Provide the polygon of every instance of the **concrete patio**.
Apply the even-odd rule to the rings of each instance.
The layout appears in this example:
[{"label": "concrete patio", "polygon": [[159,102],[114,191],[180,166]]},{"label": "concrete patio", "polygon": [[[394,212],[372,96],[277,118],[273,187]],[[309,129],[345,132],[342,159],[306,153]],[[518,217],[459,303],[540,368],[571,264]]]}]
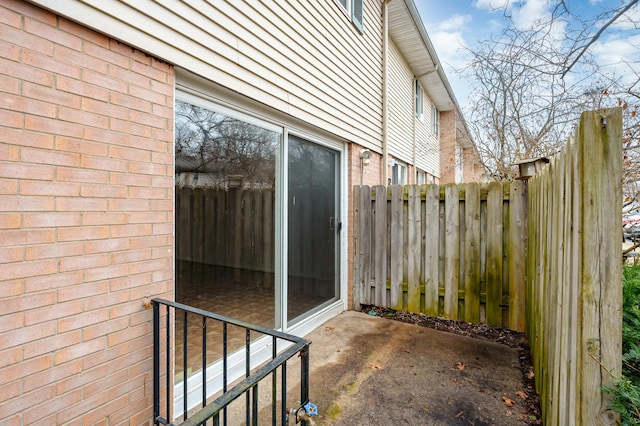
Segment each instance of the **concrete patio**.
[{"label": "concrete patio", "polygon": [[319,416],[315,424],[324,425],[525,425],[529,419],[524,403],[518,394],[524,388],[517,350],[495,343],[440,331],[349,310],[332,319],[306,336],[312,342],[310,353],[310,400],[318,405]]}]

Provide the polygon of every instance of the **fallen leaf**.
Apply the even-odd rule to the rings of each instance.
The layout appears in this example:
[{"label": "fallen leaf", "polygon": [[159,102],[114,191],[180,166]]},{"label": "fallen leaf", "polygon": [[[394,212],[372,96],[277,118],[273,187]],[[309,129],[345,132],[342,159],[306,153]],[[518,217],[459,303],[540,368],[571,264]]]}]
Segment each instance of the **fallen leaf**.
[{"label": "fallen leaf", "polygon": [[336,329],[332,326],[326,326],[325,329],[327,331],[333,331]]},{"label": "fallen leaf", "polygon": [[503,404],[509,407],[512,407],[514,404],[515,406],[515,401],[505,396],[502,397],[503,403]]},{"label": "fallen leaf", "polygon": [[376,370],[380,370],[383,368],[378,364],[370,363],[369,366],[369,368]]},{"label": "fallen leaf", "polygon": [[407,353],[408,353],[412,352],[408,349],[405,349],[403,350]]},{"label": "fallen leaf", "polygon": [[509,417],[513,415],[512,411],[511,410],[507,410],[505,414],[506,414],[507,417]]},{"label": "fallen leaf", "polygon": [[535,373],[533,371],[529,371],[527,374],[527,378],[529,379],[533,379],[535,377]]},{"label": "fallen leaf", "polygon": [[524,400],[526,400],[528,398],[528,394],[524,391],[517,391],[516,394],[519,397]]},{"label": "fallen leaf", "polygon": [[465,367],[464,363],[460,362],[459,361],[456,365],[457,369],[460,370],[464,370],[465,368]]},{"label": "fallen leaf", "polygon": [[451,378],[450,380],[455,383],[457,382],[457,379],[455,378]]},{"label": "fallen leaf", "polygon": [[475,368],[477,369],[481,369],[484,368],[480,365],[476,365]]}]

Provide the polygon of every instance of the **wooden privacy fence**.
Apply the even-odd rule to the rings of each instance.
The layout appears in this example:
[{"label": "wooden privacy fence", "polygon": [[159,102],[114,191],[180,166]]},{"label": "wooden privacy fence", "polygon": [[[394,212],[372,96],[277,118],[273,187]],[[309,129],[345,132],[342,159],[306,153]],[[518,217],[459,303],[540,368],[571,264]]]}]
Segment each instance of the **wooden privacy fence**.
[{"label": "wooden privacy fence", "polygon": [[529,195],[527,281],[527,328],[545,425],[582,425],[615,424],[617,416],[606,406],[606,397],[601,390],[602,385],[612,386],[612,378],[606,370],[618,375],[621,371],[621,246],[621,211],[622,121],[620,109],[583,113],[579,125],[565,150],[554,158],[544,171],[530,180],[528,187]]},{"label": "wooden privacy fence", "polygon": [[525,324],[525,311],[526,193],[526,182],[494,182],[486,184],[471,183],[467,184],[392,186],[355,186],[354,191],[354,231],[355,243],[354,276],[354,298],[356,305],[369,304],[454,319],[524,330]]},{"label": "wooden privacy fence", "polygon": [[238,188],[229,189],[176,187],[176,259],[227,267],[240,268],[264,272],[274,272],[274,192],[268,189],[251,189],[245,190]]}]

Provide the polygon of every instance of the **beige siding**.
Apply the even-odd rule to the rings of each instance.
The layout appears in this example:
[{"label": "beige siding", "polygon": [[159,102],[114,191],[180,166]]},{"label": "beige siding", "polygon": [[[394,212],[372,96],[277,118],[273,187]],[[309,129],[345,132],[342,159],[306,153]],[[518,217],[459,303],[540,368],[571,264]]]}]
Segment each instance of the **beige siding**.
[{"label": "beige siding", "polygon": [[344,138],[377,150],[381,149],[382,129],[382,22],[380,1],[365,1],[365,31],[362,35],[351,23],[339,4],[333,0],[313,2],[289,2],[282,0],[263,2],[215,1],[192,0],[188,2],[143,0],[130,1],[96,0],[62,1],[58,0],[32,0],[37,4],[92,27],[173,64]]},{"label": "beige siding", "polygon": [[426,171],[431,174],[439,177],[441,174],[439,169],[440,159],[440,149],[438,136],[433,132],[432,107],[432,101],[425,93],[424,104],[424,114],[422,120],[416,120],[416,166],[421,169]]},{"label": "beige siding", "polygon": [[413,143],[414,135],[413,131],[414,113],[414,107],[413,74],[404,60],[394,43],[389,42],[389,132],[388,134],[389,152],[392,156],[413,165]]}]

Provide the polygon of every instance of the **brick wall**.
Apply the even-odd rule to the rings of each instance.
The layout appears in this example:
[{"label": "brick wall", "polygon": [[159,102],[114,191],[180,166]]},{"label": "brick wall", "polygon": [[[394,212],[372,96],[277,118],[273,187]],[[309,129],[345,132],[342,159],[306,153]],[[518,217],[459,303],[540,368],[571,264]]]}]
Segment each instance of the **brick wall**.
[{"label": "brick wall", "polygon": [[156,296],[173,297],[173,68],[120,43],[19,0],[0,0],[0,289],[0,424],[148,424],[152,416],[152,311],[144,309],[143,298]]},{"label": "brick wall", "polygon": [[451,183],[455,182],[456,154],[456,125],[455,121],[456,115],[456,111],[442,111],[440,114],[440,128],[441,132],[440,141],[440,183]]}]

